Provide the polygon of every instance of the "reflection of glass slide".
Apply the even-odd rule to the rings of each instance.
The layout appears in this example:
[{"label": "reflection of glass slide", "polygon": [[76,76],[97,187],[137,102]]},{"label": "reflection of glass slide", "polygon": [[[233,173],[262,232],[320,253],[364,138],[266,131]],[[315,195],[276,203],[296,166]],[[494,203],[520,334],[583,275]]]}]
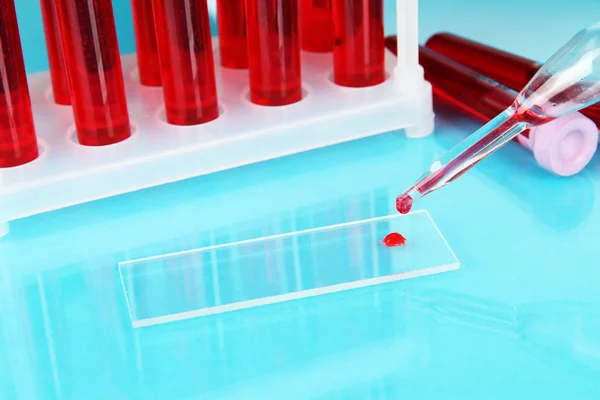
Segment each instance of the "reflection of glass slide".
[{"label": "reflection of glass slide", "polygon": [[[459,262],[426,210],[406,214],[381,217],[196,249],[118,263],[119,270],[133,326],[141,327],[286,301],[438,273],[460,268]],[[381,243],[382,238],[394,231],[399,232],[408,239],[403,247],[388,248]]]}]

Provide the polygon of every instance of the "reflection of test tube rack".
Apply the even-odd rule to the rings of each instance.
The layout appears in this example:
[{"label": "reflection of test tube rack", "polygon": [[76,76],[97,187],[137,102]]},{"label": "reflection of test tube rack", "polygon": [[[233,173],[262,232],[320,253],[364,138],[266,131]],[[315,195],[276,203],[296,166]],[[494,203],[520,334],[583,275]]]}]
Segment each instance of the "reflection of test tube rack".
[{"label": "reflection of test tube rack", "polygon": [[[381,312],[377,293],[369,292],[361,296],[323,303],[318,300],[298,303],[285,307],[285,312],[280,312],[278,306],[238,317],[215,316],[208,324],[193,324],[189,329],[182,327],[176,336],[165,334],[164,338],[151,332],[139,331],[142,358],[148,361],[141,368],[142,380],[151,387],[157,383],[145,378],[160,375],[174,360],[198,363],[198,355],[202,353],[205,371],[182,371],[181,382],[185,385],[196,385],[190,377],[195,373],[207,380],[226,377],[234,369],[240,381],[214,393],[214,397],[251,398],[253,388],[260,387],[262,392],[278,398],[286,398],[285,394],[294,393],[300,398],[305,398],[346,393],[353,388],[371,385],[391,376],[416,370],[424,366],[418,356],[426,346],[421,329],[411,330],[412,326],[417,327],[417,321],[395,318],[405,315],[402,302],[395,301],[386,305],[386,313]],[[175,339],[187,352],[189,358],[185,359],[160,350],[170,346]],[[332,328],[346,332],[342,337],[314,334],[314,332],[329,332]],[[294,341],[271,341],[272,337],[283,337],[293,331]],[[328,371],[337,371],[328,379],[320,379]],[[240,351],[240,343],[253,343]],[[218,360],[218,369],[207,358]],[[207,397],[212,397],[213,392],[202,393]],[[208,326],[220,325],[217,331]],[[362,324],[366,317],[371,323]],[[207,351],[208,347],[217,351]],[[304,349],[301,354],[296,349]]]},{"label": "reflection of test tube rack", "polygon": [[[316,173],[308,170],[297,183],[295,188],[275,198],[278,207],[257,208],[256,212],[261,218],[248,223],[234,215],[223,220],[225,227],[220,221],[208,218],[206,212],[189,217],[191,211],[203,206],[195,200],[190,202],[181,201],[156,213],[131,213],[124,211],[116,218],[100,221],[95,215],[94,209],[79,211],[80,223],[66,217],[68,230],[45,230],[28,242],[6,242],[0,245],[2,254],[20,262],[18,266],[24,273],[59,268],[66,264],[78,263],[83,259],[104,257],[110,254],[120,254],[120,260],[124,260],[210,246],[209,231],[198,231],[203,226],[209,229],[224,232],[241,232],[235,236],[218,239],[218,243],[247,239],[269,233],[282,233],[292,231],[292,211],[286,206],[292,199],[301,201],[295,206],[307,211],[301,215],[312,214],[325,205],[311,203],[314,196],[298,197],[298,193],[313,189]],[[350,189],[343,179],[319,192],[318,199],[326,199],[331,205],[340,204],[346,209],[353,207],[360,210],[360,214],[347,215],[348,220],[370,215],[368,209],[380,215],[386,215],[390,207],[386,189],[373,192],[372,184],[382,185],[388,178],[388,171],[383,165],[375,181],[368,184],[361,183]],[[107,231],[115,232],[114,240],[107,246],[86,243],[82,238],[97,235],[104,235]],[[359,170],[373,161],[368,156],[345,166],[346,171]],[[259,186],[262,190],[279,192],[280,181]],[[265,219],[272,226],[269,231],[247,230],[261,224]],[[28,246],[48,248],[50,253],[33,253],[25,251]],[[159,231],[146,229],[148,218],[156,219],[156,224],[162,227]],[[187,270],[191,281],[198,283],[200,279],[192,268]],[[302,280],[288,275],[287,280],[289,287]],[[205,291],[213,302],[214,296],[211,284]],[[203,262],[210,266],[210,260],[202,259],[192,263]],[[225,211],[229,204],[227,200],[221,204]],[[10,259],[6,259],[5,265],[14,266]],[[166,282],[156,282],[160,286]],[[141,231],[145,234],[132,234]]]},{"label": "reflection of test tube rack", "polygon": [[[215,76],[227,75],[218,96],[219,114],[215,120],[191,126],[177,126],[167,123],[159,88],[139,85],[136,55],[126,55],[118,59],[110,2],[103,2],[102,15],[90,16],[90,10],[72,0],[61,0],[58,14],[60,24],[73,47],[67,61],[74,64],[77,58],[86,58],[85,66],[77,64],[78,79],[94,78],[94,93],[98,92],[104,71],[109,75],[113,96],[122,100],[126,93],[127,107],[121,102],[108,102],[102,106],[82,99],[93,91],[76,91],[78,98],[71,99],[80,109],[92,107],[100,125],[103,106],[118,108],[119,132],[103,132],[115,144],[97,147],[103,139],[93,132],[84,138],[90,146],[83,146],[76,140],[83,135],[45,94],[50,86],[50,74],[38,74],[28,77],[35,123],[42,147],[40,156],[30,163],[13,168],[0,168],[0,225],[24,217],[98,199],[278,157],[403,128],[409,137],[424,137],[433,131],[431,87],[424,79],[422,68],[418,65],[417,10],[418,0],[397,0],[398,57],[378,47],[383,47],[382,0],[346,9],[353,22],[337,33],[334,55],[342,48],[361,48],[361,42],[377,43],[371,54],[354,58],[356,63],[363,63],[362,72],[384,67],[384,75],[379,71],[365,81],[373,87],[347,87],[335,84],[335,70],[331,54],[299,52],[298,10],[291,7],[298,1],[256,0],[251,5],[269,4],[268,10],[258,6],[252,9],[267,24],[247,31],[264,39],[269,47],[259,52],[274,57],[281,55],[287,60],[300,59],[302,98],[298,100],[297,89],[282,102],[296,101],[286,106],[263,106],[252,103],[252,96],[247,96],[249,83],[248,71],[225,68],[214,62]],[[199,36],[194,38],[193,50],[163,46],[163,50],[176,52],[186,71],[195,71],[193,63],[213,59],[208,55],[214,47],[219,61],[216,38],[211,48]],[[173,38],[185,37],[186,27],[207,27],[207,20],[187,22],[183,19],[172,21],[159,20],[161,27]],[[194,81],[197,90],[177,84],[186,89],[186,98],[177,103],[185,117],[177,120],[183,123],[203,118],[186,108],[205,82]],[[95,44],[77,40],[97,28],[106,30],[107,49],[83,48]],[[80,27],[67,26],[67,18],[71,11],[81,14],[87,25]],[[291,35],[285,55],[278,50],[278,35]],[[149,14],[136,13],[138,31],[143,33]],[[250,62],[250,74],[259,76],[251,82],[262,82],[262,91],[270,91],[261,74],[252,74],[257,67]],[[339,10],[343,2],[331,1],[334,16]],[[367,18],[377,24],[377,29],[367,32]],[[291,21],[286,27],[269,27],[284,20]],[[125,90],[121,90],[120,66],[123,70]],[[151,55],[153,43],[148,43],[146,55]],[[8,233],[8,225],[3,225],[0,234]],[[103,65],[105,52],[111,64]],[[204,7],[201,2],[194,0],[195,7]],[[368,65],[371,56],[378,61]],[[292,87],[298,79],[290,79]],[[167,7],[172,2],[161,2]],[[386,80],[379,84],[381,75]],[[330,129],[333,124],[341,129]]]},{"label": "reflection of test tube rack", "polygon": [[[341,198],[328,204],[319,204],[313,208],[304,209],[297,214],[287,212],[275,215],[271,218],[228,226],[204,233],[206,239],[184,249],[179,242],[176,249],[171,246],[161,248],[161,256],[125,262],[121,270],[133,320],[136,327],[155,323],[164,315],[168,321],[223,312],[347,289],[362,281],[367,285],[377,283],[379,278],[396,274],[403,266],[377,254],[385,248],[379,242],[389,229],[387,220],[379,221],[374,232],[371,225],[350,224],[343,228],[310,230],[344,222],[357,222],[343,220],[343,215],[350,206],[361,211],[355,216],[361,219],[373,217],[374,203],[386,204],[389,194],[386,190],[357,197]],[[149,305],[136,294],[145,292],[141,286],[159,285],[157,297],[169,292],[168,298]],[[307,222],[309,226],[307,233],[289,234],[299,230],[297,221]],[[133,279],[141,271],[141,280]],[[317,216],[326,220],[309,220]]]},{"label": "reflection of test tube rack", "polygon": [[[103,391],[108,398],[118,397],[118,388],[123,386],[124,382],[135,378],[128,374],[120,374],[126,365],[134,365],[136,348],[131,333],[121,327],[121,288],[114,276],[115,256],[110,256],[97,259],[84,261],[48,271],[6,274],[0,279],[3,299],[11,299],[6,303],[0,302],[1,313],[9,317],[0,320],[0,338],[11,346],[4,353],[7,360],[19,360],[8,370],[16,375],[12,380],[18,398],[61,398],[67,395],[80,398],[89,395],[89,391],[99,392]],[[90,373],[96,368],[104,373]],[[120,350],[106,352],[107,348]]]},{"label": "reflection of test tube rack", "polygon": [[[271,242],[245,244],[241,246],[221,246],[226,244],[345,222],[350,215],[354,221],[387,214],[389,194],[385,189],[372,192],[365,192],[359,195],[345,196],[293,210],[276,213],[256,220],[243,221],[213,229],[184,236],[165,242],[158,247],[156,242],[149,249],[150,255],[167,254],[163,259],[155,261],[162,264],[148,270],[149,275],[158,269],[167,272],[163,280],[159,274],[155,280],[147,280],[145,286],[151,283],[158,286],[157,297],[169,293],[168,286],[180,288],[163,300],[167,303],[194,304],[191,309],[227,306],[233,302],[252,300],[253,282],[268,286],[264,290],[275,296],[305,289],[308,279],[316,279],[322,271],[310,271],[310,261],[301,256],[296,238],[275,239]],[[378,274],[377,263],[364,262],[362,249],[367,243],[346,243],[339,253],[348,259],[343,265],[350,263],[351,253],[355,254],[355,269],[343,269],[337,272],[342,280],[344,276],[356,278],[372,277]],[[131,306],[134,315],[138,309],[149,306],[132,302]],[[378,240],[383,232],[370,232],[370,239]],[[138,247],[129,253],[148,254],[147,250]],[[338,234],[336,246],[340,246],[346,235]],[[205,247],[217,247],[201,253],[192,250]],[[310,235],[304,235],[305,245],[311,246]],[[126,287],[127,291],[143,290],[139,287]],[[365,269],[367,264],[372,265],[368,270],[356,271],[356,268]],[[228,264],[228,260],[234,260],[235,264]],[[302,221],[305,225],[299,225],[297,221]],[[296,246],[292,252],[289,246]],[[130,280],[125,285],[134,284]],[[261,298],[266,294],[261,291]],[[283,255],[282,248],[287,249]]]},{"label": "reflection of test tube rack", "polygon": [[[274,295],[308,289],[311,286],[325,284],[319,270],[307,268],[312,261],[302,256],[297,236],[290,239],[276,239],[273,243],[251,244],[224,249],[218,248],[210,251],[205,255],[195,255],[194,252],[171,261],[167,258],[164,262],[170,262],[174,271],[186,271],[195,276],[186,278],[185,273],[173,277],[176,282],[187,279],[193,279],[196,285],[201,281],[203,289],[201,294],[196,291],[195,295],[207,296],[202,300],[206,305],[220,306],[227,302],[227,298],[250,295],[253,278],[268,283],[269,290]],[[210,233],[210,240],[205,244],[211,246],[302,229],[298,226],[298,221],[306,221],[311,228],[332,225],[343,222],[343,215],[351,206],[357,210],[359,214],[352,214],[356,221],[376,216],[373,203],[386,202],[389,197],[387,191],[383,190],[363,198],[342,198],[323,204],[305,207],[297,212],[281,213],[260,221],[251,221],[231,227],[226,226]],[[378,261],[365,262],[361,257],[363,255],[360,250],[364,243],[352,243],[352,234],[344,251],[338,252],[340,257],[346,257],[338,273],[358,277],[371,277],[378,274]],[[281,244],[287,240],[293,245],[292,257],[284,258],[280,251],[271,252],[267,246]],[[240,261],[230,272],[218,266],[224,257]],[[311,235],[303,236],[306,245],[311,246]],[[201,277],[192,271],[205,270],[208,275]],[[370,232],[371,236],[377,238],[382,234],[379,232]],[[347,240],[338,233],[334,240]],[[257,264],[265,267],[259,270],[250,267]],[[365,271],[356,269],[364,269],[367,264],[371,265],[371,270]],[[222,236],[231,232],[236,232],[236,236]],[[319,257],[311,252],[308,258]],[[340,208],[340,203],[346,203],[344,208]],[[349,263],[355,266],[348,269]],[[352,254],[355,262],[351,263]]]}]

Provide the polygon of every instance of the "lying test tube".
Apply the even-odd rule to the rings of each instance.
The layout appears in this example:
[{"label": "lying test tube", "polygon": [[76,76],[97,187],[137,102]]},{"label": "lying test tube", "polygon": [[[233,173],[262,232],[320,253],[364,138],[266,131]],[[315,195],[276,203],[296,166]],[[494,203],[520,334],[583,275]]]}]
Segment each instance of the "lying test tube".
[{"label": "lying test tube", "polygon": [[131,131],[120,57],[111,0],[56,0],[57,13],[60,29],[61,41],[71,88],[71,97],[78,140],[80,144],[88,146],[99,146],[108,145],[123,141],[131,136]]},{"label": "lying test tube", "polygon": [[246,4],[250,87],[250,100],[256,104],[266,106],[281,106],[299,102],[302,98],[301,60],[299,26],[299,17],[298,0],[247,0]]},{"label": "lying test tube", "polygon": [[[512,104],[518,93],[428,48],[421,46],[419,50],[419,61],[425,71],[425,78],[433,85],[433,92],[437,99],[482,122],[488,122]],[[598,142],[598,131],[596,125],[582,114],[576,112],[561,117],[544,125],[533,127],[520,133],[516,138],[519,143],[533,152],[538,163],[543,167],[561,176],[568,176],[578,173],[589,163],[596,151]],[[396,37],[387,37],[385,46],[396,53],[397,45]]]},{"label": "lying test tube", "polygon": [[161,69],[166,117],[168,123],[181,126],[202,124],[216,119],[219,115],[217,92],[208,10],[206,0],[157,0],[153,2],[154,13],[161,64]]},{"label": "lying test tube", "polygon": [[57,104],[64,105],[71,105],[66,67],[61,44],[60,34],[56,12],[56,8],[53,0],[41,0],[41,7],[46,45],[48,54],[50,75],[52,85],[53,99]]},{"label": "lying test tube", "polygon": [[[432,49],[441,54],[481,73],[514,90],[520,91],[543,65],[535,61],[522,57],[455,35],[447,33],[438,33],[428,39],[425,46]],[[595,104],[581,110],[581,113],[593,120],[596,124],[600,126],[600,104]]]},{"label": "lying test tube", "polygon": [[518,95],[514,103],[503,112],[453,148],[431,165],[413,185],[396,199],[396,207],[400,213],[408,213],[412,207],[413,202],[439,189],[456,179],[525,130],[542,125],[570,113],[592,105],[600,100],[600,63],[598,59],[600,55],[600,24],[595,24],[581,31],[554,54],[538,71],[527,85]]},{"label": "lying test tube", "polygon": [[28,86],[21,45],[14,0],[0,0],[0,78],[0,131],[0,168],[14,167],[25,164],[36,159],[39,154],[32,112]]}]

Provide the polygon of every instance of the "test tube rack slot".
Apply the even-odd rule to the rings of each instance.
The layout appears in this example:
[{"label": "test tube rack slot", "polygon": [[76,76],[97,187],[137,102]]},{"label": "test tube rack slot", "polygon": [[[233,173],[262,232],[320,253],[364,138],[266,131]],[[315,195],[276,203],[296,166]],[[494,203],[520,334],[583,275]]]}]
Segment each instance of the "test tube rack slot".
[{"label": "test tube rack slot", "polygon": [[403,128],[409,137],[424,137],[433,131],[431,87],[417,72],[408,83],[399,83],[396,57],[386,49],[386,71],[388,78],[383,84],[366,88],[350,88],[337,86],[332,81],[332,54],[302,53],[304,99],[297,103],[280,107],[268,107],[252,104],[248,98],[248,71],[220,68],[218,49],[215,45],[215,54],[221,114],[218,119],[202,125],[183,127],[165,123],[162,88],[143,87],[137,81],[136,55],[124,55],[122,59],[129,110],[133,131],[132,137],[120,143],[102,147],[86,147],[77,143],[71,108],[53,104],[48,72],[29,75],[30,92],[41,156],[31,163],[14,168],[0,169],[0,225],[4,226],[0,233],[9,231],[4,223],[36,214],[138,190],[340,143]]}]

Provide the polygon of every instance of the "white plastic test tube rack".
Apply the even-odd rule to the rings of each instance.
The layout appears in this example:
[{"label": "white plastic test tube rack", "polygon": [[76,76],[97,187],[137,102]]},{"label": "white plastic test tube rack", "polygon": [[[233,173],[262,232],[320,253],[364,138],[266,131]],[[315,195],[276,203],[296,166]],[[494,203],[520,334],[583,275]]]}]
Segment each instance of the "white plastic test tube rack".
[{"label": "white plastic test tube rack", "polygon": [[433,118],[431,85],[424,80],[423,70],[418,63],[418,0],[397,0],[398,58],[386,50],[386,71],[389,78],[382,84],[367,88],[347,88],[332,84],[332,55],[302,53],[304,99],[297,103],[281,107],[265,107],[252,104],[248,99],[248,71],[227,70],[219,66],[217,38],[213,38],[221,114],[219,118],[203,125],[184,127],[170,125],[165,122],[162,89],[144,87],[138,84],[135,55],[124,55],[122,60],[133,135],[126,141],[106,147],[85,147],[77,143],[71,108],[52,103],[49,73],[29,75],[29,84],[41,156],[25,166],[0,170],[0,237],[8,233],[10,221],[37,214],[116,195],[335,144],[403,128],[409,138],[428,136],[433,130]]}]

